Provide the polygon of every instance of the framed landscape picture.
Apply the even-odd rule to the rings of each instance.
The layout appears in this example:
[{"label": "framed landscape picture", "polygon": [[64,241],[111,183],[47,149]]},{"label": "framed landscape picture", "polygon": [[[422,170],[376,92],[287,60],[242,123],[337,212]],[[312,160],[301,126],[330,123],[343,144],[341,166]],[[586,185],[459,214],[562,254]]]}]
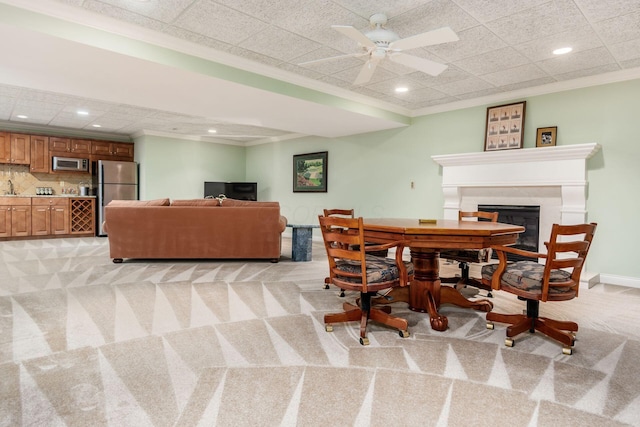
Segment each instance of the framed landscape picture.
[{"label": "framed landscape picture", "polygon": [[524,124],[526,101],[487,108],[485,139],[484,151],[490,151],[522,148],[522,140],[524,132]]},{"label": "framed landscape picture", "polygon": [[327,192],[327,178],[328,152],[322,152],[294,155],[293,158],[293,192]]}]

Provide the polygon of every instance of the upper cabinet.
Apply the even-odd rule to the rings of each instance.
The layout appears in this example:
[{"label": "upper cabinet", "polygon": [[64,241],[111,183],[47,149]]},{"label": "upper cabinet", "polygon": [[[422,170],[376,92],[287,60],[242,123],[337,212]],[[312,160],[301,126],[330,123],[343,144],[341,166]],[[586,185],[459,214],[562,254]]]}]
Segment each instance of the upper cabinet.
[{"label": "upper cabinet", "polygon": [[127,160],[132,161],[134,156],[133,144],[129,143],[125,143],[105,141],[92,141],[91,150],[92,160]]},{"label": "upper cabinet", "polygon": [[84,154],[91,155],[91,140],[79,139],[64,138],[56,137],[50,137],[49,147],[49,151],[59,153],[65,153]]},{"label": "upper cabinet", "polygon": [[49,152],[49,143],[50,145],[49,136],[31,135],[31,156],[30,171],[33,173],[49,173],[51,168],[51,158]]},{"label": "upper cabinet", "polygon": [[21,164],[30,164],[31,151],[30,150],[30,135],[4,132],[0,132],[0,163]]}]

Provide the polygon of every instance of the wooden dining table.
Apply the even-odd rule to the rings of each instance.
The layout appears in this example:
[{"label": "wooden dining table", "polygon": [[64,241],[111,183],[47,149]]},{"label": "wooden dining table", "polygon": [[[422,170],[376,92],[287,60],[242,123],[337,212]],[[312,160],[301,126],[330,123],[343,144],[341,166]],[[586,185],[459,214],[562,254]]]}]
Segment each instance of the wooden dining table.
[{"label": "wooden dining table", "polygon": [[435,220],[425,220],[401,218],[363,218],[365,240],[380,243],[403,240],[410,249],[411,259],[414,265],[414,279],[409,286],[394,288],[388,295],[376,299],[375,303],[407,302],[411,310],[428,313],[432,330],[443,331],[447,329],[448,323],[446,316],[439,314],[438,310],[441,305],[447,303],[488,312],[493,308],[492,302],[486,299],[470,301],[454,287],[441,285],[439,273],[439,257],[441,249],[478,249],[487,248],[493,245],[511,245],[515,243],[519,234],[526,230],[522,226],[486,221],[466,221],[439,219]]}]

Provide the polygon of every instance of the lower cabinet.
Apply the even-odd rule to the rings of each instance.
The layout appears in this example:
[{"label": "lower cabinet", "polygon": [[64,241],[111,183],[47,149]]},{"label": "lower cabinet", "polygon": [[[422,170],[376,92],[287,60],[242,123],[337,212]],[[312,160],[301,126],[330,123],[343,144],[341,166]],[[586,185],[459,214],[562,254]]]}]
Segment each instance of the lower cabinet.
[{"label": "lower cabinet", "polygon": [[69,199],[63,198],[33,198],[32,201],[31,213],[32,231],[31,235],[35,236],[58,235],[65,235],[70,234],[70,210]]},{"label": "lower cabinet", "polygon": [[0,237],[22,237],[31,235],[31,199],[27,198],[12,198],[0,197]]},{"label": "lower cabinet", "polygon": [[52,236],[95,236],[95,199],[89,197],[85,198],[81,197],[76,198],[60,197],[0,197],[0,238]]}]

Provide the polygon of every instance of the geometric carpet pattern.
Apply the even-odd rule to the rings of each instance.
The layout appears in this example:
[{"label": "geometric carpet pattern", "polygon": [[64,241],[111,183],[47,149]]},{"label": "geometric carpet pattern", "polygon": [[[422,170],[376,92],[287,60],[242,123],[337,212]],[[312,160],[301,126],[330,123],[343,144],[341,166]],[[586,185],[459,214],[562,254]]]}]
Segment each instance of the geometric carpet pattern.
[{"label": "geometric carpet pattern", "polygon": [[[616,310],[601,304],[640,304],[638,291],[601,285],[585,291],[571,303],[573,319],[581,325],[573,356],[562,355],[560,345],[537,334],[523,334],[512,349],[504,346],[504,326],[497,323],[494,331],[486,330],[484,313],[445,306],[440,311],[450,319],[447,332],[432,331],[426,314],[412,312],[400,303],[392,305],[394,313],[409,320],[410,337],[403,339],[394,330],[371,323],[367,348],[358,344],[358,323],[335,325],[332,334],[324,331],[323,314],[341,310],[342,300],[336,291],[322,289],[328,266],[320,245],[315,244],[312,262],[291,262],[289,241],[284,237],[282,261],[130,260],[115,265],[108,256],[108,241],[104,237],[0,242],[0,426],[428,426],[640,426],[640,340],[617,325],[638,326],[638,315],[628,310],[617,312],[619,318],[601,326],[593,322],[595,305],[602,310]],[[511,295],[498,293],[494,299],[495,310],[520,307]]]}]

